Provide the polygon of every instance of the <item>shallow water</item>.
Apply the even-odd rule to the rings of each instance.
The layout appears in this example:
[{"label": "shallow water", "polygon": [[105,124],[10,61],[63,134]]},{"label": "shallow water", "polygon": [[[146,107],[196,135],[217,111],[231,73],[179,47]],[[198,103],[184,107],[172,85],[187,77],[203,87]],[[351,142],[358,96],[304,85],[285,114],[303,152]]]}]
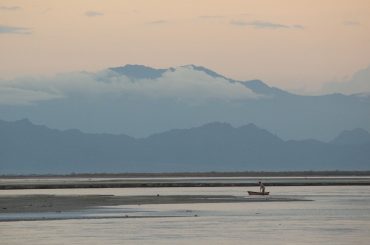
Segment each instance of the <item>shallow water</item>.
[{"label": "shallow water", "polygon": [[[0,222],[0,244],[144,244],[370,244],[370,186],[334,186],[312,187],[304,187],[272,187],[267,189],[275,196],[311,199],[311,202],[287,202],[188,204],[139,205],[106,207],[62,214],[71,218],[86,217],[113,217],[98,219],[78,219],[31,221]],[[190,194],[209,195],[245,195],[248,188],[233,187],[219,188],[158,188],[94,189],[24,190],[0,191],[0,195],[35,194],[52,194],[67,195],[74,194],[153,195]],[[140,216],[143,218],[113,218],[118,216],[124,217],[129,216]],[[22,215],[48,215],[46,214],[17,214]]]}]

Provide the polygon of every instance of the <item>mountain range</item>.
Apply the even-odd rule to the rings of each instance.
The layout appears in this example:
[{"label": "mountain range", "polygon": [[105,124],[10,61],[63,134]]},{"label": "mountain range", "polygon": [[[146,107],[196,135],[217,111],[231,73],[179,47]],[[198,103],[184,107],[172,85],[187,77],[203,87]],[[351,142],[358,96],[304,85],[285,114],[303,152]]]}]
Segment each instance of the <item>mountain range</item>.
[{"label": "mountain range", "polygon": [[253,124],[249,124],[238,127],[234,127],[227,123],[214,122],[188,129],[177,129],[155,134],[142,138],[134,138],[126,135],[100,134],[84,133],[78,130],[58,130],[33,124],[28,119],[10,122],[0,120],[0,173],[5,174],[32,174],[86,172],[175,172],[188,171],[192,172],[205,171],[237,171],[268,170],[275,171],[298,170],[370,170],[370,134],[366,130],[358,129],[343,132],[329,142],[323,142],[316,140],[284,140],[266,130],[260,128]]},{"label": "mountain range", "polygon": [[365,94],[344,95],[340,94],[331,94],[312,96],[295,94],[269,85],[259,80],[238,81],[201,66],[189,65],[173,68],[157,69],[140,65],[124,65],[126,66],[109,68],[95,73],[83,72],[60,74],[53,77],[15,79],[0,82],[0,119],[13,121],[28,118],[35,123],[62,130],[75,128],[87,133],[102,133],[119,134],[124,133],[137,137],[146,137],[155,132],[162,132],[177,128],[190,128],[216,121],[226,122],[238,127],[246,124],[253,123],[277,135],[284,140],[297,140],[312,139],[328,141],[344,130],[360,128],[370,131],[370,96]]}]

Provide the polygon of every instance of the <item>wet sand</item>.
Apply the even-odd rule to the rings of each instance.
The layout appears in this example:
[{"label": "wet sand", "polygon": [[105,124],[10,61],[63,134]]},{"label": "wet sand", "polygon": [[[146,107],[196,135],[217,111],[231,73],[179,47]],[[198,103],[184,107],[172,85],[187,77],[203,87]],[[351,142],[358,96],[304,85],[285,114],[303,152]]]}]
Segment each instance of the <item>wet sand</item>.
[{"label": "wet sand", "polygon": [[220,203],[243,202],[278,202],[301,201],[306,201],[308,200],[301,199],[274,197],[250,197],[226,195],[160,195],[146,196],[124,196],[102,195],[14,195],[10,196],[0,196],[0,213],[16,213],[39,212],[59,212],[79,210],[96,207],[103,206],[130,205],[157,204],[169,204],[192,203]]}]

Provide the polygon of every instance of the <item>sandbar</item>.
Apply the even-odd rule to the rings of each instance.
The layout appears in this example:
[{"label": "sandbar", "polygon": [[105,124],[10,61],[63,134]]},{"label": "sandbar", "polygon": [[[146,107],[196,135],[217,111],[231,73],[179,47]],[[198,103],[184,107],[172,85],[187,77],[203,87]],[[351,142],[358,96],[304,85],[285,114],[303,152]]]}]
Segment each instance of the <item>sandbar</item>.
[{"label": "sandbar", "polygon": [[225,195],[153,195],[131,196],[98,195],[13,195],[5,196],[0,196],[0,214],[9,213],[47,212],[61,212],[79,210],[96,207],[103,206],[130,205],[161,204],[207,203],[259,202],[280,202],[303,201],[310,201],[305,199],[300,199],[268,196],[262,197],[252,197]]}]

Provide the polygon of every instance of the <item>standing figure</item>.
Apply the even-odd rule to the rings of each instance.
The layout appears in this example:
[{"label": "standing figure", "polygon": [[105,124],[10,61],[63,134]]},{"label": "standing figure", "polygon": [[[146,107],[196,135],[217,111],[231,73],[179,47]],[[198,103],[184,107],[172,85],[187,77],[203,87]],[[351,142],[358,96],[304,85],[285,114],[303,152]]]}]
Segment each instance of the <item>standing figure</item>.
[{"label": "standing figure", "polygon": [[265,193],[265,187],[261,181],[258,182],[260,183],[258,183],[260,187],[260,191],[261,193]]}]

